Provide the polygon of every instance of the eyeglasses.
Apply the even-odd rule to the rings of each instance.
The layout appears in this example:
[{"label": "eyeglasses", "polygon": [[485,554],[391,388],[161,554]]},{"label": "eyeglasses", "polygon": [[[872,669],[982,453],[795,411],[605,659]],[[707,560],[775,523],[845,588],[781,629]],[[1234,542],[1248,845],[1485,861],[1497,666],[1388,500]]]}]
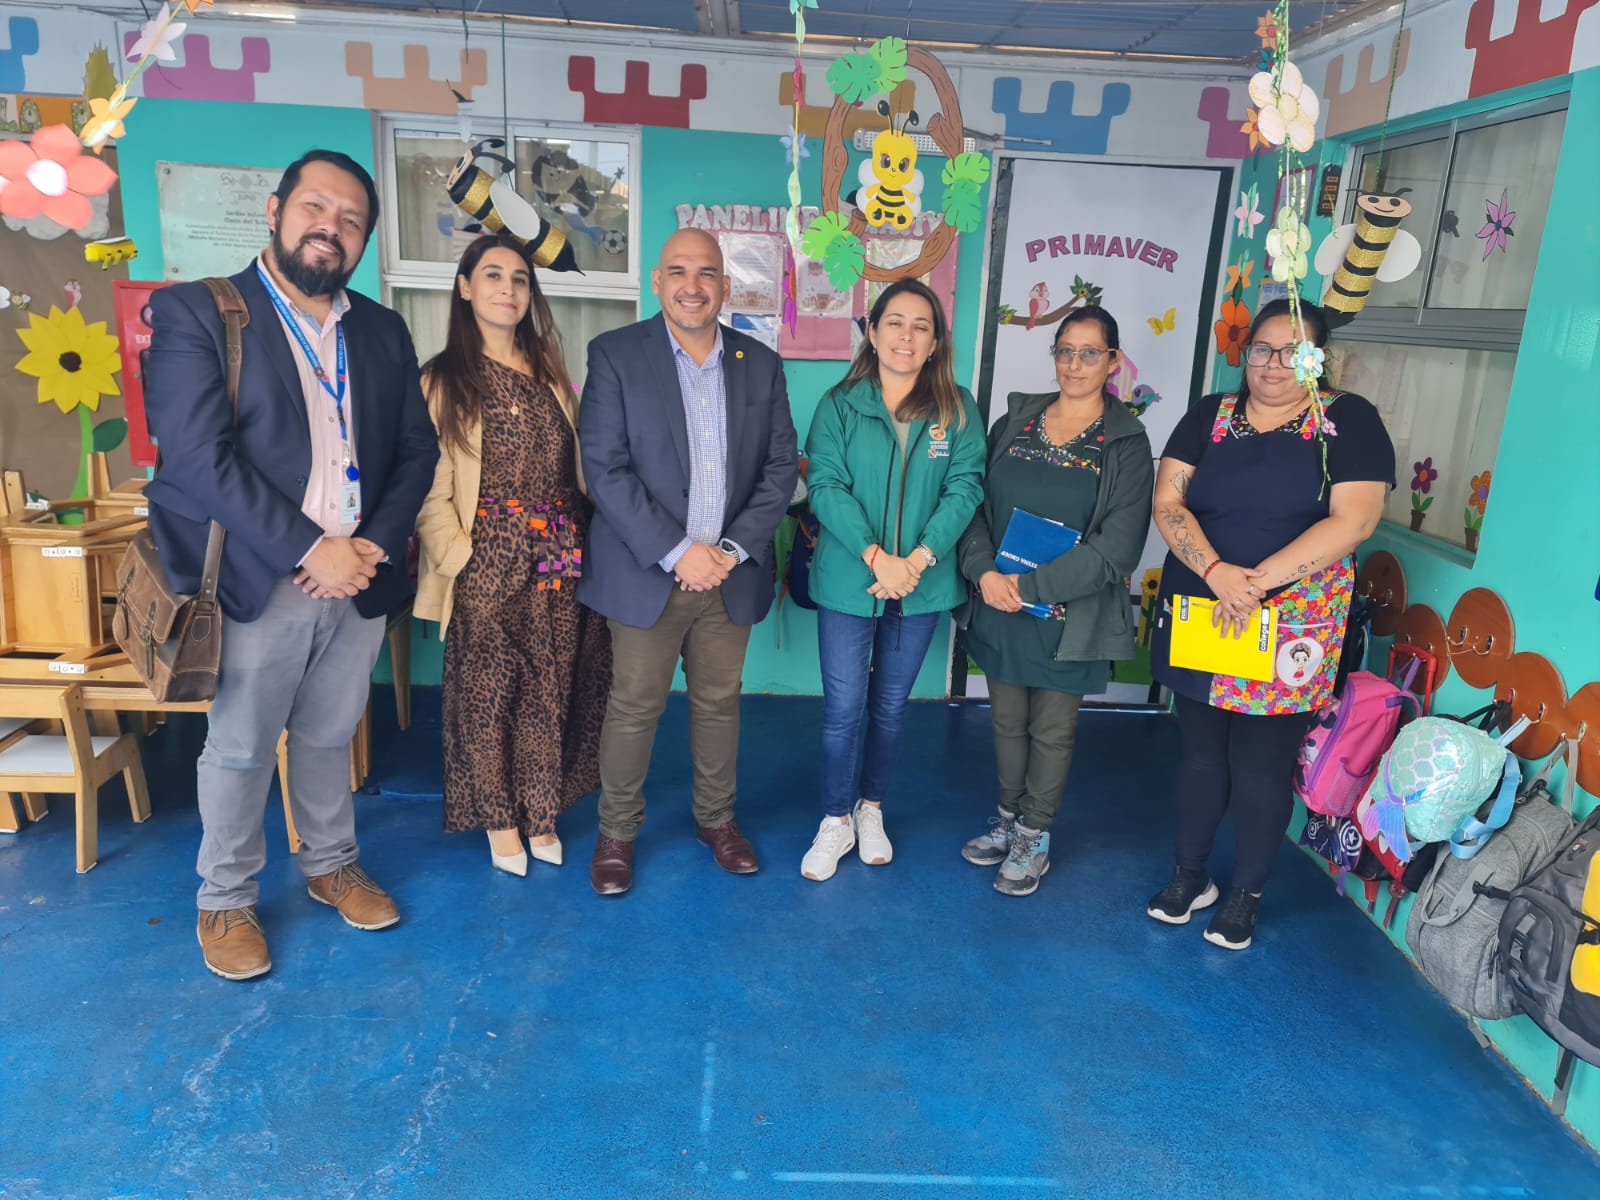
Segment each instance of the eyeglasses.
[{"label": "eyeglasses", "polygon": [[1262,343],[1249,343],[1244,348],[1244,359],[1248,366],[1261,367],[1268,365],[1275,357],[1280,366],[1287,368],[1293,366],[1293,357],[1297,349],[1295,345],[1275,347]]},{"label": "eyeglasses", "polygon": [[1098,348],[1089,348],[1077,349],[1065,346],[1056,346],[1051,349],[1050,354],[1058,363],[1069,364],[1075,357],[1087,368],[1095,368],[1110,351]]}]

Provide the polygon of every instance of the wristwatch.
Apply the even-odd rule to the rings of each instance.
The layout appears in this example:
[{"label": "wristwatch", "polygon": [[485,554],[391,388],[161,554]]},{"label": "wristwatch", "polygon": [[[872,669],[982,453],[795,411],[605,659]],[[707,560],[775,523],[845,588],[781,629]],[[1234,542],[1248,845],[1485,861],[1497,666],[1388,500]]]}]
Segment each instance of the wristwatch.
[{"label": "wristwatch", "polygon": [[927,567],[931,568],[935,566],[938,560],[929,547],[924,544],[920,544],[915,548],[925,556]]},{"label": "wristwatch", "polygon": [[718,547],[721,552],[733,559],[737,566],[740,559],[740,554],[738,546],[728,538],[721,538],[718,543]]}]

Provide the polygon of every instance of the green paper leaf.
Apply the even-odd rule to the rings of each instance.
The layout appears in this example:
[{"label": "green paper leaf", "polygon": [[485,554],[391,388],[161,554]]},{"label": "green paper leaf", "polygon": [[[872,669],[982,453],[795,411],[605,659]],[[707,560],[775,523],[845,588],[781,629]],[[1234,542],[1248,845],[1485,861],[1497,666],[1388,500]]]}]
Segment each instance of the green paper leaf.
[{"label": "green paper leaf", "polygon": [[943,199],[943,212],[945,220],[961,233],[970,233],[979,229],[982,219],[979,186],[971,181],[963,180],[946,188]]},{"label": "green paper leaf", "polygon": [[826,79],[831,90],[848,103],[855,104],[886,89],[882,85],[880,64],[877,60],[864,54],[851,53],[843,56],[830,65],[826,74]]},{"label": "green paper leaf", "polygon": [[961,154],[947,163],[940,177],[947,188],[961,182],[970,182],[977,188],[987,181],[991,172],[991,167],[987,157],[979,153],[967,152]]},{"label": "green paper leaf", "polygon": [[801,239],[801,251],[806,257],[818,261],[824,261],[831,244],[842,235],[848,234],[848,221],[837,213],[825,213],[818,216],[806,230]]},{"label": "green paper leaf", "polygon": [[1419,511],[1426,512],[1431,506],[1435,498],[1430,496],[1423,500],[1417,507]]},{"label": "green paper leaf", "polygon": [[867,54],[878,64],[881,83],[879,90],[887,92],[906,78],[907,46],[903,39],[891,36],[881,39],[869,48]]},{"label": "green paper leaf", "polygon": [[831,283],[840,291],[845,291],[853,287],[860,279],[864,268],[865,256],[864,246],[854,234],[847,231],[830,242],[823,257],[823,265]]},{"label": "green paper leaf", "polygon": [[1016,309],[1009,305],[1001,304],[996,311],[997,321],[1003,324],[1009,322],[1016,314]]},{"label": "green paper leaf", "polygon": [[127,421],[122,418],[111,418],[94,427],[92,438],[93,452],[109,452],[120,446],[127,436]]}]

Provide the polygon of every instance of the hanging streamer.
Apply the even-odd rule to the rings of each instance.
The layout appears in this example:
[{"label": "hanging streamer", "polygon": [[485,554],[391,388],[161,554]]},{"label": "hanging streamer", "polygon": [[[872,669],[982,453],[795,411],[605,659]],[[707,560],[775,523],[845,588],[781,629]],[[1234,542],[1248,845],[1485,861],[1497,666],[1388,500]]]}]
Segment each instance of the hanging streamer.
[{"label": "hanging streamer", "polygon": [[801,113],[804,102],[804,79],[801,56],[806,34],[805,9],[817,7],[816,0],[790,0],[790,7],[795,20],[795,56],[793,72],[793,93],[791,170],[787,187],[789,205],[785,226],[787,241],[783,286],[783,314],[791,335],[797,331],[797,283],[795,263],[801,252],[799,217],[801,197],[800,169],[802,136],[800,129]]}]

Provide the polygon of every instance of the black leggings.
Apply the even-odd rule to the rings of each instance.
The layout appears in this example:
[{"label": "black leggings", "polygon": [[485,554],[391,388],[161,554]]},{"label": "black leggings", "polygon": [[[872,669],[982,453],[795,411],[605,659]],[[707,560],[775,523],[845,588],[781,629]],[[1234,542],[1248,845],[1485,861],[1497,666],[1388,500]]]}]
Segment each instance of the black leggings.
[{"label": "black leggings", "polygon": [[1311,723],[1313,713],[1266,716],[1239,714],[1177,695],[1175,702],[1184,744],[1179,784],[1176,859],[1180,867],[1205,870],[1215,834],[1230,809],[1237,848],[1232,886],[1259,894],[1265,883],[1292,816],[1292,776],[1299,748]]}]

